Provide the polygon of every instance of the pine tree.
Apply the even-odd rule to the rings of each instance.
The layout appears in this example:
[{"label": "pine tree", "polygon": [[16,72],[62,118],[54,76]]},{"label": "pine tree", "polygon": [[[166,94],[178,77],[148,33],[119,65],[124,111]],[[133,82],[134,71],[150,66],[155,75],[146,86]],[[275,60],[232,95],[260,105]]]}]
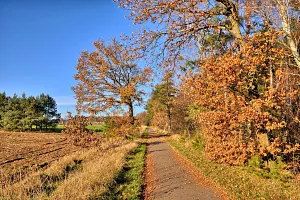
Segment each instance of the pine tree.
[{"label": "pine tree", "polygon": [[170,131],[172,127],[171,120],[171,110],[173,106],[173,101],[175,97],[177,90],[175,87],[174,83],[171,78],[169,75],[165,76],[161,84],[156,85],[155,89],[152,94],[152,98],[147,102],[150,103],[147,107],[148,110],[152,108],[152,111],[149,113],[152,113],[152,118],[154,110],[166,112],[167,116],[168,124],[168,128]]},{"label": "pine tree", "polygon": [[23,119],[26,125],[26,127],[30,129],[31,131],[32,129],[32,127],[34,123],[34,121],[36,114],[36,101],[35,97],[31,96],[29,96],[26,100],[25,108],[24,109],[25,115],[24,119]]},{"label": "pine tree", "polygon": [[22,108],[20,105],[20,99],[15,93],[14,96],[10,98],[9,97],[8,103],[5,108],[6,110],[6,111],[3,116],[3,128],[7,130],[20,130],[22,127],[21,118],[22,120]]},{"label": "pine tree", "polygon": [[6,111],[6,107],[8,103],[8,97],[7,97],[5,92],[1,93],[0,94],[0,128],[3,128],[3,118],[4,114]]},{"label": "pine tree", "polygon": [[40,96],[36,97],[36,104],[35,109],[36,111],[35,124],[40,127],[39,128],[41,131],[43,128],[43,126],[46,130],[47,131],[49,127],[52,127],[56,125],[57,123],[57,119],[61,117],[60,116],[57,112],[57,105],[54,99],[47,94],[46,96],[43,92]]}]

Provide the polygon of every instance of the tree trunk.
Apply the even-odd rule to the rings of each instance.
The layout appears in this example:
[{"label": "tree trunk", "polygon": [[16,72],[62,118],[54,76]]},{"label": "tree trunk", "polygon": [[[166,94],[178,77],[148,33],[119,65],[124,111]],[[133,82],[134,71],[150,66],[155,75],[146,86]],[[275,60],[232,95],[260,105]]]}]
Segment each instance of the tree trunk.
[{"label": "tree trunk", "polygon": [[133,106],[132,102],[128,104],[129,110],[129,116],[131,125],[134,125],[134,117]]},{"label": "tree trunk", "polygon": [[272,66],[271,64],[269,68],[270,78],[270,87],[273,88],[273,71]]},{"label": "tree trunk", "polygon": [[[278,1],[279,11],[282,18],[282,25],[283,31],[284,31],[287,38],[287,41],[294,58],[295,61],[298,68],[299,70],[300,68],[300,56],[298,52],[298,48],[292,36],[290,24],[290,22],[288,18],[288,6],[289,1],[285,2],[282,2]],[[288,5],[283,5],[285,3]]]},{"label": "tree trunk", "polygon": [[229,16],[229,17],[231,24],[232,28],[231,26],[231,29],[228,31],[233,34],[233,36],[237,39],[240,46],[241,47],[243,47],[245,44],[243,37],[241,33],[238,20],[236,20],[233,16]]},{"label": "tree trunk", "polygon": [[170,105],[167,105],[168,119],[168,124],[169,122],[168,128],[170,132],[171,130],[171,116]]},{"label": "tree trunk", "polygon": [[241,33],[240,28],[239,19],[239,15],[236,7],[233,2],[232,2],[229,0],[217,0],[217,2],[219,2],[225,6],[226,13],[224,14],[229,18],[231,25],[231,26],[228,31],[237,39],[240,46],[241,47],[243,47],[245,44],[244,39]]}]

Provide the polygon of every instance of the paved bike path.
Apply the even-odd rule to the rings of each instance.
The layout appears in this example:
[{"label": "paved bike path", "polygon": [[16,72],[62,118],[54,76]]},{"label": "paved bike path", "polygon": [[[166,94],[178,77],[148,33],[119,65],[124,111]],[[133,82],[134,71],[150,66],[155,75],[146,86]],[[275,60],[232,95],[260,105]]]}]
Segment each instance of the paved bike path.
[{"label": "paved bike path", "polygon": [[158,200],[162,199],[167,200],[183,200],[187,199],[208,200],[215,200],[220,199],[214,189],[206,187],[198,183],[193,176],[175,157],[175,153],[168,143],[167,143],[161,138],[151,129],[149,129],[149,134],[147,154],[146,185],[147,183],[146,194],[146,199],[151,199]]}]

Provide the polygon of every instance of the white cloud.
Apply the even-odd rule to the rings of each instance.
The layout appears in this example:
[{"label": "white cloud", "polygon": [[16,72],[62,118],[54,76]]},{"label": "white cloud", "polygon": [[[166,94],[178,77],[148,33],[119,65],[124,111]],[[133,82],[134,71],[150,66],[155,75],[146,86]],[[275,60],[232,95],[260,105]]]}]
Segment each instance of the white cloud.
[{"label": "white cloud", "polygon": [[54,98],[58,106],[65,106],[72,105],[76,105],[76,101],[74,97],[72,96],[58,96],[54,97]]}]

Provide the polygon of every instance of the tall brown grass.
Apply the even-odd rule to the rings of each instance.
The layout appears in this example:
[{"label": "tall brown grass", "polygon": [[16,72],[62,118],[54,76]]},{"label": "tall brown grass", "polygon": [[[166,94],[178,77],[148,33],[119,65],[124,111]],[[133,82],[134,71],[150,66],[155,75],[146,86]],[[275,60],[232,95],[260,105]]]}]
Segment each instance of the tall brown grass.
[{"label": "tall brown grass", "polygon": [[138,145],[134,142],[130,143],[122,139],[110,138],[97,147],[86,149],[82,149],[69,155],[63,157],[57,161],[53,162],[47,169],[34,172],[18,182],[13,184],[6,183],[5,187],[0,188],[0,199],[88,199],[95,198],[104,191],[108,189],[108,184],[112,181],[114,176],[122,167],[125,161],[125,156]]},{"label": "tall brown grass", "polygon": [[124,164],[127,153],[138,145],[135,143],[130,143],[123,146],[109,151],[101,154],[97,157],[86,162],[81,172],[75,173],[68,179],[65,180],[51,196],[51,199],[93,199],[95,198],[108,189],[108,185],[113,179],[117,172],[121,169]]}]

